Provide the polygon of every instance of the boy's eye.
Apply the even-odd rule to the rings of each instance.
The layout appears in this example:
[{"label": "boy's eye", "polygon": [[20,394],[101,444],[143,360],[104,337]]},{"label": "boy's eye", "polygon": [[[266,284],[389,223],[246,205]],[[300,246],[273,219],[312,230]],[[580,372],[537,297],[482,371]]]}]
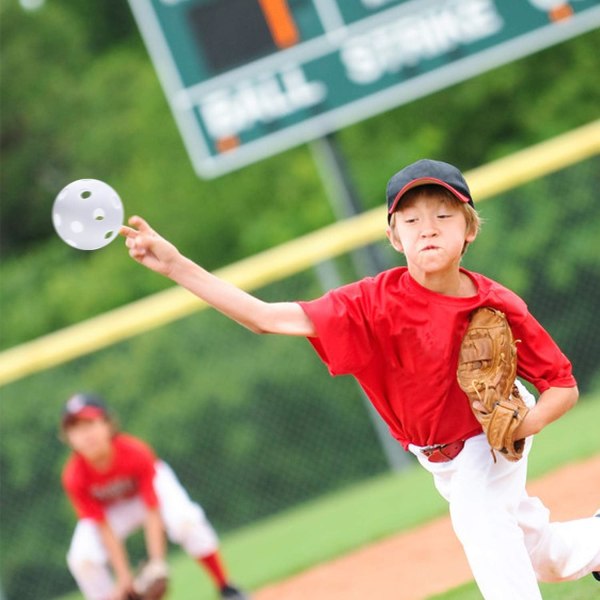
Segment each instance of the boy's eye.
[{"label": "boy's eye", "polygon": [[415,223],[417,220],[417,218],[415,217],[404,218],[404,222],[409,224],[411,223]]},{"label": "boy's eye", "polygon": [[439,213],[438,218],[443,219],[449,218],[453,215],[445,213],[444,214],[440,214]]}]

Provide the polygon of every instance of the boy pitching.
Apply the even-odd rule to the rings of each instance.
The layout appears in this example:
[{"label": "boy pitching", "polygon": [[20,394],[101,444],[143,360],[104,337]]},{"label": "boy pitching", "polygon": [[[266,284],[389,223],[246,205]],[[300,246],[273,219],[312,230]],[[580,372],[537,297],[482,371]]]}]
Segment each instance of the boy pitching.
[{"label": "boy pitching", "polygon": [[[172,541],[178,544],[208,572],[223,598],[245,600],[246,596],[228,581],[218,549],[218,539],[202,508],[191,500],[174,473],[167,464],[156,457],[152,449],[140,439],[119,431],[103,400],[97,396],[79,393],[71,397],[64,406],[61,424],[61,436],[73,451],[64,468],[62,480],[65,491],[77,514],[78,520],[67,556],[68,567],[87,600],[135,600],[144,598],[145,583],[160,587],[159,597],[164,592],[168,580],[165,532]],[[143,527],[148,560],[143,572],[147,581],[134,580],[124,541],[129,535]]]},{"label": "boy pitching", "polygon": [[[132,258],[147,267],[174,280],[235,321],[255,332],[306,336],[332,375],[353,374],[395,437],[433,476],[436,488],[448,502],[454,531],[460,540],[481,593],[488,600],[542,599],[537,581],[573,580],[600,569],[600,519],[592,518],[550,524],[548,511],[537,498],[528,497],[525,489],[527,461],[532,436],[567,412],[577,402],[578,392],[569,361],[515,293],[482,275],[460,268],[461,257],[478,234],[480,222],[469,189],[461,172],[451,164],[425,159],[403,168],[390,179],[387,186],[388,240],[397,251],[404,254],[407,264],[331,291],[314,301],[267,303],[221,280],[180,254],[174,246],[159,235],[140,217],[133,217],[121,231]],[[515,462],[493,456],[480,424],[457,381],[456,371],[460,345],[473,310],[485,306],[504,312],[518,343],[517,375],[533,384],[540,394],[536,403],[520,382],[516,383],[530,409],[515,433],[515,439],[526,438],[524,458]],[[482,405],[474,404],[474,410],[481,411]]]}]

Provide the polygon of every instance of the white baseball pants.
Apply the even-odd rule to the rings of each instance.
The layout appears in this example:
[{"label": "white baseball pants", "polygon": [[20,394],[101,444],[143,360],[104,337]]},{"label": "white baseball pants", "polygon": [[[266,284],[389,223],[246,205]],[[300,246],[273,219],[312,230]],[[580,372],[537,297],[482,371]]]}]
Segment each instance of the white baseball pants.
[{"label": "white baseball pants", "polygon": [[[463,547],[476,582],[485,600],[543,600],[537,581],[555,582],[576,579],[600,569],[600,518],[587,518],[565,522],[549,522],[549,511],[538,498],[528,496],[526,490],[527,457],[531,449],[532,439],[528,437],[524,457],[518,462],[509,462],[498,453],[494,463],[486,437],[483,433],[466,441],[464,448],[456,458],[446,463],[432,463],[414,446],[410,447],[422,466],[433,474],[435,486],[441,495],[449,502],[450,516],[454,530]],[[529,405],[535,402],[532,395],[520,386],[524,398]]]},{"label": "white baseball pants", "polygon": [[[169,539],[184,548],[187,553],[195,559],[211,554],[218,549],[218,539],[202,508],[192,501],[172,470],[166,463],[159,461],[156,465],[156,473],[154,483],[159,502],[159,509]],[[115,586],[109,567],[107,553],[102,543],[96,523],[90,519],[82,519],[77,523],[67,556],[68,566],[86,600],[106,600]],[[107,520],[117,536],[123,540],[142,526],[145,518],[146,508],[141,498],[136,497],[115,504],[107,510]]]}]

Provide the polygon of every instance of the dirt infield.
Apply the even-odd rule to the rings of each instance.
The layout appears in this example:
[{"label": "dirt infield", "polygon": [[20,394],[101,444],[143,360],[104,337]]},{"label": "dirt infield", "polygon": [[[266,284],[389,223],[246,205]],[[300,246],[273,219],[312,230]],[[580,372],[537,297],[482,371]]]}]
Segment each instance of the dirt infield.
[{"label": "dirt infield", "polygon": [[[452,531],[449,518],[445,517],[435,520],[422,527],[396,535],[283,581],[264,588],[253,595],[254,600],[363,600],[368,597],[383,600],[421,600],[468,582],[472,579],[463,551]],[[540,497],[550,510],[553,521],[589,516],[598,509],[600,484],[600,454],[582,462],[571,464],[529,484],[529,493]]]}]

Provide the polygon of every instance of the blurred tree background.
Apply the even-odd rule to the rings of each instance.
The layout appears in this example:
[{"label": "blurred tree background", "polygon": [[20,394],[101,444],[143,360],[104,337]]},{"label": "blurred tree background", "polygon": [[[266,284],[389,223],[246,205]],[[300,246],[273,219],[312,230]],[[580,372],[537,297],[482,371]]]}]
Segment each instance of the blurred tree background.
[{"label": "blurred tree background", "polygon": [[[305,145],[209,182],[196,178],[126,1],[24,0],[6,0],[0,5],[1,49],[1,287],[3,350],[166,288],[170,283],[131,262],[119,241],[96,253],[77,252],[56,238],[49,215],[56,193],[70,181],[87,177],[105,180],[121,193],[127,214],[142,214],[186,254],[212,270],[330,223],[335,220],[309,148]],[[68,394],[81,388],[104,394],[118,412],[125,429],[146,438],[174,467],[221,532],[388,468],[355,385],[349,379],[332,380],[305,343],[297,340],[258,338],[210,310],[2,388],[0,453],[1,467],[2,584],[11,598],[48,598],[74,587],[63,560],[75,520],[59,488],[60,471],[67,453],[56,437],[60,409]],[[401,166],[424,156],[447,160],[467,170],[598,118],[600,102],[598,83],[600,32],[594,31],[343,130],[335,135],[365,209],[382,204],[387,178]],[[583,393],[598,386],[600,278],[598,243],[600,167],[597,157],[482,204],[485,232],[465,257],[465,265],[495,278],[519,292],[572,359]],[[311,298],[322,291],[312,270],[259,291],[265,299]],[[382,240],[380,248],[391,266],[399,260]]]}]

